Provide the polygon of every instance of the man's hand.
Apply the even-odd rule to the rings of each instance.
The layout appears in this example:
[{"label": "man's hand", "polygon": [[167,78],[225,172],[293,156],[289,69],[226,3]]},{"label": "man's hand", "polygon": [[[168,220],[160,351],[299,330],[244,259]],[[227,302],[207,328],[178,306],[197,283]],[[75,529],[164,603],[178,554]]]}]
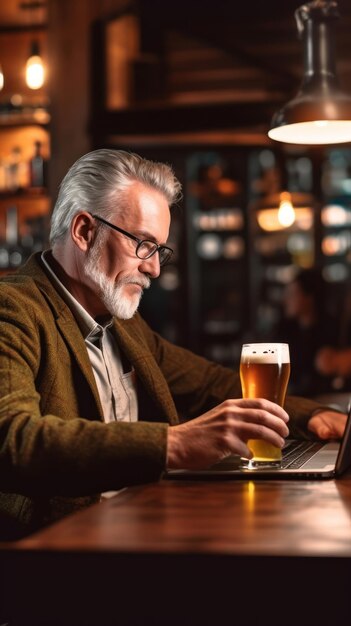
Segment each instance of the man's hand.
[{"label": "man's hand", "polygon": [[168,429],[167,469],[203,469],[210,466],[231,454],[237,454],[250,459],[252,455],[246,444],[249,439],[262,439],[280,448],[284,446],[284,438],[288,435],[289,431],[286,425],[289,419],[288,413],[276,404],[264,399],[231,399],[224,402],[200,417]]},{"label": "man's hand", "polygon": [[337,413],[331,409],[321,411],[311,417],[308,423],[308,429],[315,434],[321,439],[340,439],[343,435],[347,418],[346,414]]}]

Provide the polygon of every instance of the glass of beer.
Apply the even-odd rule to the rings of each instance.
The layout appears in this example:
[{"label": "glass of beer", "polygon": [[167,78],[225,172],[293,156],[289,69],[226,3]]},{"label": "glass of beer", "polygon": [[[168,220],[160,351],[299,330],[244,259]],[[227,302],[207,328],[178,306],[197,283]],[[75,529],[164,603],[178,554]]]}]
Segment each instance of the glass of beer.
[{"label": "glass of beer", "polygon": [[[249,343],[242,346],[240,366],[240,375],[243,398],[265,398],[283,407],[290,374],[290,357],[288,344],[282,343]],[[265,441],[251,439],[246,443],[253,454],[253,459],[241,459],[242,467],[253,469],[260,467],[280,467],[282,456],[281,449]]]}]

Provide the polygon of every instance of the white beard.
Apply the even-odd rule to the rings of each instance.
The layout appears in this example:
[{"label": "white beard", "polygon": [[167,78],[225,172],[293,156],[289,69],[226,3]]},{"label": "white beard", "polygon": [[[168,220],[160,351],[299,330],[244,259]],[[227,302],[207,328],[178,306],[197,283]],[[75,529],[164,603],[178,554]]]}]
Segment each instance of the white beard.
[{"label": "white beard", "polygon": [[130,284],[135,284],[139,285],[144,289],[150,288],[151,280],[147,276],[141,275],[136,278],[129,274],[116,282],[109,279],[106,276],[98,267],[99,253],[99,247],[96,243],[88,254],[84,269],[84,274],[98,287],[98,294],[110,314],[120,319],[128,319],[132,318],[138,308],[143,292],[130,296],[124,296],[124,286]]}]

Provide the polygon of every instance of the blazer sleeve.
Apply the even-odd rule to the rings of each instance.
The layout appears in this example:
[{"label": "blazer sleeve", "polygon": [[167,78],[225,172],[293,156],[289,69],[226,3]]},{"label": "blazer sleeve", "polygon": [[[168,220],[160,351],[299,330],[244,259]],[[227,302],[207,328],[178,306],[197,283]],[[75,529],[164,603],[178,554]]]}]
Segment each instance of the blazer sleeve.
[{"label": "blazer sleeve", "polygon": [[[0,283],[0,491],[28,495],[83,496],[121,488],[129,485],[156,480],[161,476],[165,466],[167,443],[167,424],[129,423],[115,422],[108,424],[101,421],[89,386],[84,376],[80,375],[75,356],[57,331],[55,318],[40,293],[26,282],[21,288]],[[89,414],[78,414],[77,394],[89,397]],[[49,390],[47,403],[43,409],[42,398],[45,388]],[[76,343],[76,351],[85,350],[84,343]]]},{"label": "blazer sleeve", "polygon": [[[240,377],[238,372],[222,366],[196,355],[190,351],[172,344],[150,329],[148,325],[139,317],[142,332],[168,384],[177,408],[182,419],[190,419],[199,415],[229,398],[242,398]],[[315,438],[307,429],[307,422],[314,412],[327,407],[309,399],[290,396],[286,399],[285,407],[290,417],[289,427],[291,436],[305,438]]]}]

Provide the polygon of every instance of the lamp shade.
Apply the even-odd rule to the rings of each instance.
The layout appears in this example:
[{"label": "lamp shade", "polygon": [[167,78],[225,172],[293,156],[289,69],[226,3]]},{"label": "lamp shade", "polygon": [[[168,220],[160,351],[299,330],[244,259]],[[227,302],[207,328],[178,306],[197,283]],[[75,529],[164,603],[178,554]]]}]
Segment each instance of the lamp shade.
[{"label": "lamp shade", "polygon": [[268,135],[274,140],[293,144],[313,145],[345,143],[351,141],[351,97],[341,91],[336,73],[334,42],[334,24],[339,15],[336,2],[327,2],[323,0],[317,0],[302,6],[295,13],[298,29],[303,41],[304,57],[304,74],[300,89],[295,97],[276,113],[273,117]]}]

